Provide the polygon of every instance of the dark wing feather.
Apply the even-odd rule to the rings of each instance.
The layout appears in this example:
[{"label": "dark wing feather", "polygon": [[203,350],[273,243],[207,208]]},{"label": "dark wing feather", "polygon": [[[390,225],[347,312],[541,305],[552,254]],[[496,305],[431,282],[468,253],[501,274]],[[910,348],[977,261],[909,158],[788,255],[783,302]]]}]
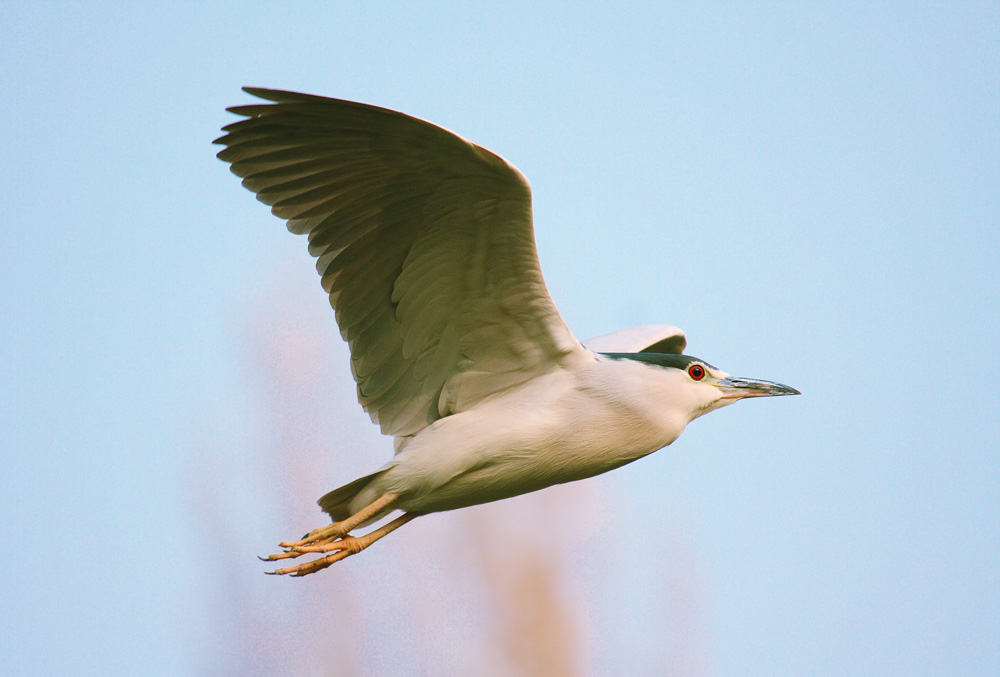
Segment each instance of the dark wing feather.
[{"label": "dark wing feather", "polygon": [[544,285],[534,243],[528,183],[516,169],[500,157],[435,125],[390,110],[351,102],[289,92],[246,88],[249,93],[273,103],[238,106],[228,110],[247,118],[227,126],[217,143],[227,146],[218,155],[294,233],[306,234],[344,339],[349,343],[360,402],[387,435],[410,436],[438,418],[463,410],[586,353],[564,324]]}]

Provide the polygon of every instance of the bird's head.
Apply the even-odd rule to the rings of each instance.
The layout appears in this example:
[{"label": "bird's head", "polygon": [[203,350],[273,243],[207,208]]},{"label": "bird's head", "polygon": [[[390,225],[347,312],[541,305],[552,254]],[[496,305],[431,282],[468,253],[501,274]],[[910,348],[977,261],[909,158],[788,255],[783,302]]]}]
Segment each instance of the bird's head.
[{"label": "bird's head", "polygon": [[734,377],[701,359],[684,354],[639,352],[641,353],[603,353],[604,356],[615,360],[629,360],[641,363],[656,371],[645,372],[653,377],[663,391],[662,397],[658,398],[662,406],[670,408],[673,414],[685,419],[684,424],[704,414],[745,398],[790,395],[799,395],[799,391],[786,385],[764,380]]}]

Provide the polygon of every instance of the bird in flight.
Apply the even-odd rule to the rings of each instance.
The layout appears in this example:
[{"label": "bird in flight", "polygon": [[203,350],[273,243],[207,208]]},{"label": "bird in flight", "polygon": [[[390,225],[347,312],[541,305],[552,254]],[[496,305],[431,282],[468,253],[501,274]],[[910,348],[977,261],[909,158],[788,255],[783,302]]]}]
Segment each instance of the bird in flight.
[{"label": "bird in flight", "polygon": [[[392,110],[353,102],[278,90],[243,88],[265,102],[228,108],[244,118],[223,128],[219,156],[294,234],[305,234],[344,339],[348,342],[359,402],[386,435],[394,436],[394,457],[379,469],[322,496],[318,504],[334,521],[299,540],[279,543],[283,551],[261,559],[273,562],[307,555],[315,558],[269,573],[305,576],[359,552],[420,515],[494,501],[604,473],[673,443],[691,420],[742,398],[799,394],[793,388],[773,382],[733,377],[705,361],[685,354],[686,336],[674,326],[646,325],[581,342],[571,334],[545,287],[534,240],[530,188],[524,176],[503,158],[441,127]],[[403,514],[364,535],[351,534],[397,511]]]}]

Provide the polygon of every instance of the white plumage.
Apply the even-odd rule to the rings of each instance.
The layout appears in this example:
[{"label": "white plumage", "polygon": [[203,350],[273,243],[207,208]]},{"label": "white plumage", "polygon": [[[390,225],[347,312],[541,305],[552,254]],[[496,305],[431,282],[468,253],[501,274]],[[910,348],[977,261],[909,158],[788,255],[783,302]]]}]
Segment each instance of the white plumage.
[{"label": "white plumage", "polygon": [[[579,343],[565,324],[545,288],[533,236],[529,185],[523,175],[503,158],[435,125],[387,109],[303,94],[248,88],[249,93],[272,102],[229,109],[247,118],[226,127],[219,141],[227,147],[218,154],[294,233],[306,234],[344,339],[348,341],[360,402],[385,433],[396,437],[396,456],[382,469],[328,494],[319,503],[338,523],[313,532],[270,560],[312,552],[332,554],[277,572],[306,575],[354,553],[418,515],[495,500],[602,473],[670,444],[694,417],[745,396],[795,393],[791,388],[759,381],[736,380],[699,360],[681,355],[686,338],[675,326],[643,326]],[[353,538],[348,533],[399,508],[404,515],[368,535]]]}]

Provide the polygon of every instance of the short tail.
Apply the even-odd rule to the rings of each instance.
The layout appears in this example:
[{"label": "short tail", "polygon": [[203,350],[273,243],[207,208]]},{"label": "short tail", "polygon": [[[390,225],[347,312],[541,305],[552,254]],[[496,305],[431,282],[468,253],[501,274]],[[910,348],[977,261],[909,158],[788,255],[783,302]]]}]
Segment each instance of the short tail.
[{"label": "short tail", "polygon": [[318,503],[322,510],[330,515],[334,522],[343,521],[353,514],[349,507],[354,498],[384,471],[379,471],[360,478],[327,493],[319,499]]}]

